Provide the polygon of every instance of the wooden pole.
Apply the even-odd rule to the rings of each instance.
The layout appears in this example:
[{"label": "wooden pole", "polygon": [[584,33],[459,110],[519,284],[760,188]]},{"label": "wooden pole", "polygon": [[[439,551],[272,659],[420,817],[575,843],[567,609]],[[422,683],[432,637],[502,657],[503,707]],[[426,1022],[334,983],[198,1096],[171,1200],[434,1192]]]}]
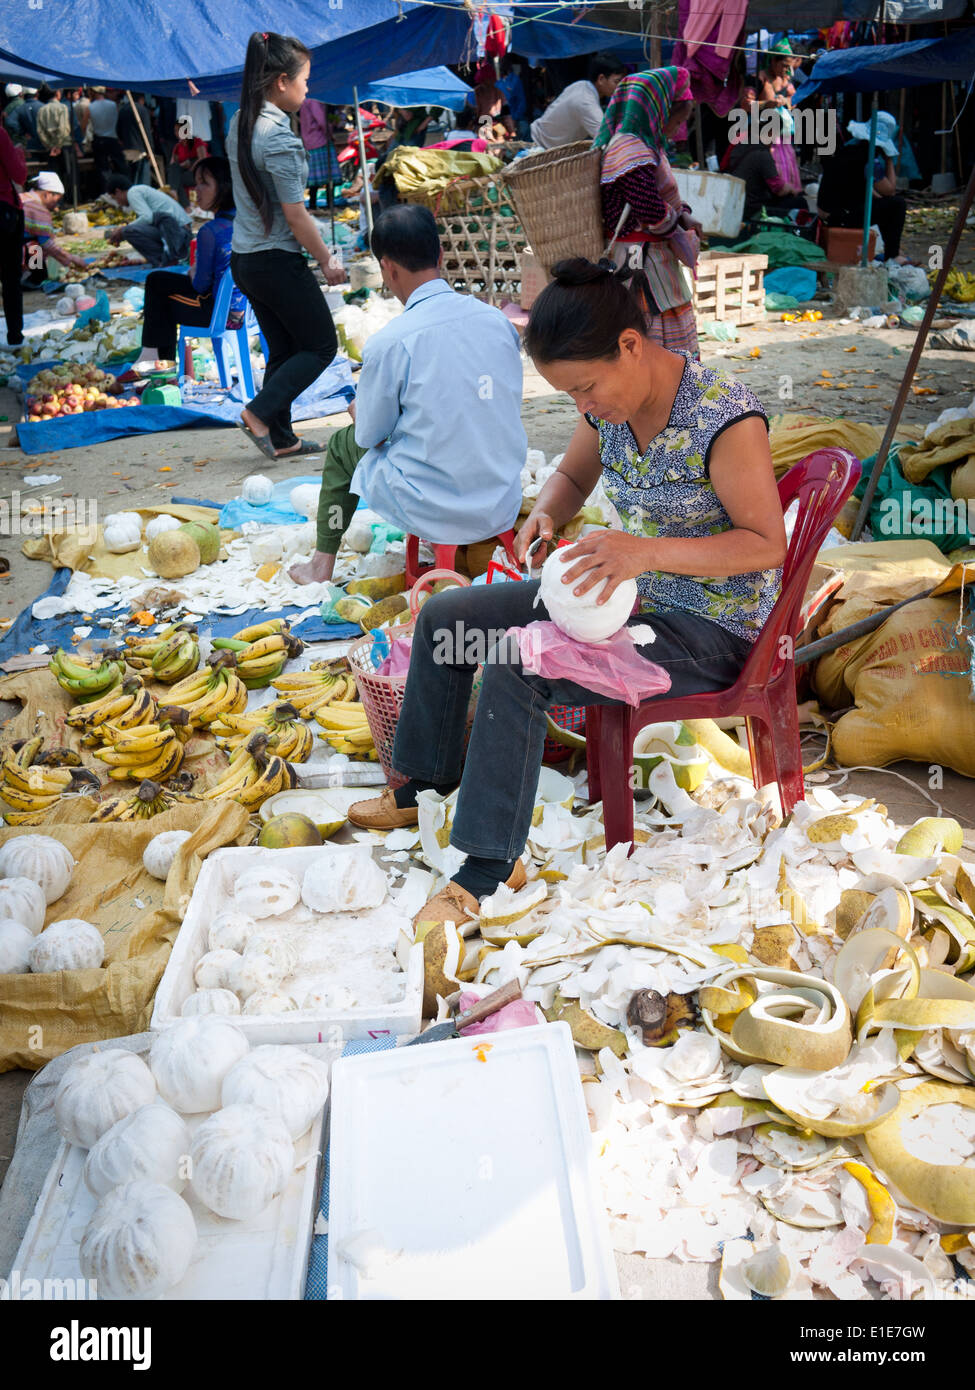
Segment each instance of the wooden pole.
[{"label": "wooden pole", "polygon": [[944,260],[930,294],[910,355],[861,504],[850,535],[851,542],[857,540],[869,515],[871,504],[886,462],[917,366],[920,360],[931,324],[936,314],[946,279],[953,262],[969,211],[975,199],[975,168],[974,166],[961,199],[946,250]]},{"label": "wooden pole", "polygon": [[[947,84],[943,83],[942,88],[941,123],[941,130],[946,133],[947,125]],[[940,169],[943,176],[947,171],[947,133],[941,134],[941,146]]]},{"label": "wooden pole", "polygon": [[127,90],[126,95],[140,132],[146,152],[151,164],[158,185],[161,189],[164,184],[154,153],[144,127],[131,91]]},{"label": "wooden pole", "polygon": [[650,21],[651,26],[650,47],[650,68],[655,69],[662,67],[662,41],[659,31],[663,16],[659,5],[655,4],[651,6]]}]

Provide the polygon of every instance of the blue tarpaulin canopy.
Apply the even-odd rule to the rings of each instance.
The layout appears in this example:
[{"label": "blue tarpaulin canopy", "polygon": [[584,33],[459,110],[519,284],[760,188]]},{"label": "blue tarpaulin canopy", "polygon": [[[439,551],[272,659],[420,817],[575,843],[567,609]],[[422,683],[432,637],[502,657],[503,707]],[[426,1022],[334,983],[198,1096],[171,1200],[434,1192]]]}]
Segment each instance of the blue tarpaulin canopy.
[{"label": "blue tarpaulin canopy", "polygon": [[[12,80],[32,82],[30,69],[37,69],[36,82],[49,73],[71,79],[175,96],[197,95],[206,100],[238,101],[246,42],[253,29],[297,35],[311,50],[310,95],[340,104],[351,99],[351,89],[397,74],[415,74],[439,65],[476,61],[471,14],[461,0],[439,0],[435,6],[407,0],[362,0],[309,7],[297,0],[255,0],[243,10],[226,4],[226,0],[180,0],[171,6],[126,7],[121,23],[118,0],[44,0],[43,23],[31,6],[0,6],[0,68],[5,62]],[[645,47],[640,36],[616,33],[595,23],[596,9],[582,14],[574,7],[536,19],[537,9],[524,10],[514,4],[511,49],[532,61],[573,56],[607,48],[639,64]],[[431,96],[414,98],[420,104],[442,104]],[[189,78],[199,91],[190,92]]]},{"label": "blue tarpaulin canopy", "polygon": [[975,71],[975,26],[941,38],[917,40],[899,44],[870,46],[828,52],[817,60],[797,96],[797,102],[804,102],[818,92],[872,92],[953,80],[970,81]]},{"label": "blue tarpaulin canopy", "polygon": [[[400,108],[433,105],[460,111],[473,98],[473,88],[442,66],[380,79],[358,88],[359,102],[377,102]],[[332,105],[346,105],[354,101],[353,85],[331,88],[323,95],[316,91],[312,94]]]},{"label": "blue tarpaulin canopy", "polygon": [[97,83],[174,96],[196,95],[207,100],[238,101],[246,42],[253,29],[295,34],[310,48],[312,55],[309,91],[327,101],[330,88],[344,91],[390,75],[420,71],[442,63],[459,61],[464,55],[472,23],[460,0],[444,0],[435,8],[405,0],[354,0],[354,4],[322,4],[312,10],[295,0],[256,0],[244,12],[219,0],[182,0],[178,7],[128,7],[120,24],[117,0],[44,0],[43,24],[29,7],[0,9],[0,60]]}]

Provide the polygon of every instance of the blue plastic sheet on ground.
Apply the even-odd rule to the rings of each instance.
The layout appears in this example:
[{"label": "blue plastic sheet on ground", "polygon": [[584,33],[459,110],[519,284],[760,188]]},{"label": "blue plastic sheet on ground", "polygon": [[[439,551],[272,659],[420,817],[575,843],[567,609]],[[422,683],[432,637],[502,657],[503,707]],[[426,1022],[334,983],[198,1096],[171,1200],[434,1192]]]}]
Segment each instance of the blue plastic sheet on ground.
[{"label": "blue plastic sheet on ground", "polygon": [[[324,1300],[328,1298],[328,1234],[315,1235],[312,1239],[305,1290],[305,1300]],[[342,1057],[355,1056],[391,1049],[396,1046],[396,1038],[387,1036],[350,1041],[343,1047]],[[326,1149],[319,1209],[322,1219],[327,1222],[329,1218],[330,1202],[330,1149]]]},{"label": "blue plastic sheet on ground", "polygon": [[785,266],[766,273],[764,277],[764,287],[766,292],[791,296],[801,302],[812,299],[816,292],[817,277],[815,271],[802,266]]},{"label": "blue plastic sheet on ground", "polygon": [[146,265],[123,266],[99,269],[96,273],[106,279],[115,279],[128,281],[134,283],[143,283],[151,272],[156,269],[165,269],[173,273],[189,273],[190,265],[186,262],[171,265],[154,267]]},{"label": "blue plastic sheet on ground", "polygon": [[[142,405],[120,409],[106,409],[47,420],[38,424],[22,423],[17,426],[20,448],[27,454],[80,447],[140,434],[172,430],[200,424],[235,424],[240,416],[243,396],[214,387],[194,390],[193,399],[180,406]],[[292,408],[292,419],[298,421],[327,416],[345,411],[355,394],[350,364],[346,358],[336,360],[295,402]]]},{"label": "blue plastic sheet on ground", "polygon": [[[22,654],[41,644],[46,644],[53,650],[60,646],[70,647],[73,630],[81,625],[87,626],[81,614],[72,613],[49,619],[33,619],[30,604],[18,616],[0,641],[0,661],[5,661],[18,654]],[[234,615],[213,615],[206,620],[215,636],[231,636],[237,631],[275,617],[283,617],[293,622],[305,608],[289,607],[280,609],[256,608]],[[355,623],[327,624],[316,614],[302,622],[295,630],[304,642],[343,640],[361,637],[361,630]],[[64,594],[73,573],[68,567],[56,570],[49,588],[37,598]],[[98,620],[107,620],[123,610],[98,609],[93,616],[91,640],[107,636],[107,630],[98,625]]]},{"label": "blue plastic sheet on ground", "polygon": [[319,485],[321,481],[321,472],[314,475],[305,475],[283,480],[274,485],[269,503],[262,505],[251,504],[239,497],[232,499],[221,507],[219,521],[220,528],[237,529],[245,522],[256,522],[263,525],[302,524],[307,519],[290,506],[290,493],[296,487],[303,484]]}]

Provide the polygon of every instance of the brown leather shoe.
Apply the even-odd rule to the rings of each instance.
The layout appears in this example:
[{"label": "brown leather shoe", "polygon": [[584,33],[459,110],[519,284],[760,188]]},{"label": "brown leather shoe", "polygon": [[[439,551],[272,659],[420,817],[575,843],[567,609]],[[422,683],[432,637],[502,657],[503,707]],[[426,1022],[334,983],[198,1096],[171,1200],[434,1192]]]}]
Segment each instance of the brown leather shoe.
[{"label": "brown leather shoe", "polygon": [[416,827],[418,823],[418,810],[416,806],[401,809],[396,805],[393,792],[388,786],[379,797],[352,803],[347,812],[347,819],[357,827],[375,830],[388,830],[407,827]]},{"label": "brown leather shoe", "polygon": [[[421,922],[439,922],[452,921],[458,924],[475,920],[479,917],[479,902],[472,894],[453,881],[449,881],[445,887],[425,904],[413,919],[414,934]],[[524,865],[520,859],[515,862],[512,873],[506,881],[506,885],[515,892],[525,886],[527,877]]]}]

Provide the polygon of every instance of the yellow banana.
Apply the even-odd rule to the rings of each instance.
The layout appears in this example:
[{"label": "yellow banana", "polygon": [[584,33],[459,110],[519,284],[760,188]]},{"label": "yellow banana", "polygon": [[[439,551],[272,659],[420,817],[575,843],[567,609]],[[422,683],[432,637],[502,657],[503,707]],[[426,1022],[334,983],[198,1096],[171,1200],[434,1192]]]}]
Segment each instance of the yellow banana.
[{"label": "yellow banana", "polygon": [[[159,752],[157,757],[151,762],[144,757],[135,763],[128,761],[113,762],[108,775],[114,780],[144,780],[163,781],[177,771],[183,759],[183,744],[173,735],[170,740]],[[116,755],[121,758],[135,755]]]},{"label": "yellow banana", "polygon": [[115,738],[113,745],[113,751],[119,754],[143,755],[143,760],[148,761],[166,744],[174,737],[174,731],[171,726],[150,725],[138,730],[134,736]]},{"label": "yellow banana", "polygon": [[2,790],[2,799],[15,810],[32,812],[47,808],[59,800],[61,795],[60,790],[52,793],[27,792],[5,785]]},{"label": "yellow banana", "polygon": [[285,763],[278,756],[272,756],[268,760],[257,779],[244,785],[235,795],[234,799],[247,808],[258,806],[281,789],[286,777]]},{"label": "yellow banana", "polygon": [[30,825],[34,826],[43,824],[47,817],[48,809],[46,807],[39,810],[17,811],[8,811],[3,814],[3,821],[9,825]]},{"label": "yellow banana", "polygon": [[3,780],[6,785],[25,793],[58,794],[73,783],[74,778],[71,769],[31,767],[24,769],[5,759],[3,765]]},{"label": "yellow banana", "polygon": [[278,618],[267,620],[263,623],[243,629],[233,635],[235,641],[257,642],[266,637],[280,632],[288,626],[285,619]]},{"label": "yellow banana", "polygon": [[250,752],[245,752],[244,756],[233,769],[228,769],[220,780],[203,793],[204,799],[223,799],[234,793],[241,786],[257,774],[257,766]]}]

